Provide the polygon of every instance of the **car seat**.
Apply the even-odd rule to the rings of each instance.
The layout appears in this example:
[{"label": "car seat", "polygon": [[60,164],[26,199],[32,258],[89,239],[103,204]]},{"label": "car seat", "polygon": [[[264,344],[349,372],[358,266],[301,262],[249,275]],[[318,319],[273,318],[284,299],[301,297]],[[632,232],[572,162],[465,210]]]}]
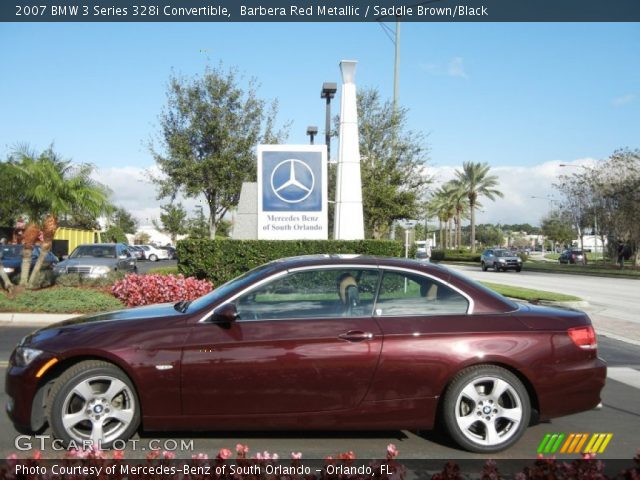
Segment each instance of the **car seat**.
[{"label": "car seat", "polygon": [[341,300],[342,316],[352,316],[354,308],[356,308],[359,304],[359,294],[357,282],[353,276],[349,274],[345,274],[340,277],[338,284],[340,300]]}]

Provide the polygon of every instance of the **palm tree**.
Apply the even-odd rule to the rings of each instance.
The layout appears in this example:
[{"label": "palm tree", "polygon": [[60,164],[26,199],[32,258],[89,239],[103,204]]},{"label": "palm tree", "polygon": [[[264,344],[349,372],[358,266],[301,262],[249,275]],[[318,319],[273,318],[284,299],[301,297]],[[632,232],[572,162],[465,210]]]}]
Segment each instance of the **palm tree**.
[{"label": "palm tree", "polygon": [[[445,250],[451,247],[451,237],[450,233],[451,229],[451,221],[455,214],[455,206],[452,201],[452,197],[449,190],[444,185],[434,192],[430,205],[430,210],[435,212],[438,217],[440,224],[440,244]],[[446,226],[446,235],[445,233],[444,226]]]},{"label": "palm tree", "polygon": [[[25,233],[25,243],[23,251],[23,265],[20,286],[33,286],[47,254],[51,249],[54,236],[58,226],[59,215],[82,212],[95,216],[105,213],[111,209],[108,189],[90,178],[93,167],[87,164],[75,165],[66,160],[62,160],[51,147],[37,156],[25,149],[18,151],[11,164],[24,201],[24,208],[30,219],[31,224]],[[42,243],[39,257],[30,276],[28,275],[33,245],[41,232]],[[27,232],[31,233],[27,240]]]},{"label": "palm tree", "polygon": [[490,169],[489,165],[484,163],[463,162],[462,171],[456,171],[457,180],[463,184],[469,201],[471,228],[471,251],[475,253],[475,210],[478,205],[478,200],[481,196],[493,200],[497,197],[503,197],[503,193],[494,188],[499,184],[497,176],[488,174]]},{"label": "palm tree", "polygon": [[456,248],[460,248],[462,243],[461,225],[462,217],[465,216],[468,209],[468,204],[467,193],[464,184],[455,179],[448,182],[443,186],[455,211],[455,225],[456,229],[455,236],[455,244]]}]

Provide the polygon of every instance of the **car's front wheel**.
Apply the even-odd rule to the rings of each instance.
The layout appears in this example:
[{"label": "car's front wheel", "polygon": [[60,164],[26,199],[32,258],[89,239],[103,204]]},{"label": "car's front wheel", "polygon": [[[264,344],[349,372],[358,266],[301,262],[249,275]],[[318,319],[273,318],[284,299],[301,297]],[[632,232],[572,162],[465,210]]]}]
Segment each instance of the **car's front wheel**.
[{"label": "car's front wheel", "polygon": [[488,268],[487,267],[485,263],[486,262],[483,262],[481,263],[482,271],[487,271]]},{"label": "car's front wheel", "polygon": [[503,368],[491,365],[482,365],[468,368],[456,375],[445,393],[443,406],[444,424],[449,434],[458,445],[469,451],[483,453],[494,453],[505,449],[517,442],[527,428],[530,417],[530,400],[525,387],[515,375]]},{"label": "car's front wheel", "polygon": [[499,267],[497,262],[494,262],[493,267],[495,272],[499,272],[500,271],[500,267]]},{"label": "car's front wheel", "polygon": [[158,259],[157,255],[153,254],[152,253],[149,257],[149,260],[153,262],[157,261]]},{"label": "car's front wheel", "polygon": [[98,448],[111,448],[116,441],[122,442],[129,439],[136,431],[140,422],[140,408],[136,392],[128,376],[121,370],[112,364],[101,361],[83,361],[66,370],[56,381],[51,391],[48,409],[48,418],[55,437],[61,440],[66,445],[78,445],[82,447],[88,443]]}]

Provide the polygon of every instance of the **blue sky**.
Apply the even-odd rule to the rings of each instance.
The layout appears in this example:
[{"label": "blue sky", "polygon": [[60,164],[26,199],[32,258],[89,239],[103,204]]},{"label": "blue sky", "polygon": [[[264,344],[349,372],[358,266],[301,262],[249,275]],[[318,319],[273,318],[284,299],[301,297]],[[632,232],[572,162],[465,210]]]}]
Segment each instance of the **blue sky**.
[{"label": "blue sky", "polygon": [[[187,76],[201,74],[207,64],[235,66],[248,77],[257,77],[261,97],[280,101],[280,122],[291,121],[289,143],[307,143],[306,126],[316,125],[323,131],[325,106],[319,95],[323,81],[341,82],[338,63],[342,58],[358,60],[357,88],[376,87],[387,98],[392,98],[394,46],[378,23],[234,23],[147,24],[109,23],[103,24],[3,24],[0,28],[0,157],[4,157],[16,144],[25,142],[40,150],[53,142],[58,152],[76,161],[91,162],[102,171],[107,182],[125,183],[120,174],[153,167],[153,161],[145,145],[157,132],[157,118],[164,105],[167,82],[172,72]],[[429,166],[442,181],[465,160],[489,162],[507,183],[515,175],[563,162],[587,162],[606,157],[618,147],[638,147],[640,124],[640,24],[492,23],[403,23],[401,29],[399,102],[409,109],[409,127],[427,134],[431,152]],[[130,208],[137,197],[123,185],[114,195]],[[144,199],[139,218],[150,218],[157,206]],[[509,222],[506,216],[497,218],[487,205],[487,220]],[[550,185],[537,186],[534,194],[551,195]],[[338,112],[339,101],[333,102],[333,114]]]}]

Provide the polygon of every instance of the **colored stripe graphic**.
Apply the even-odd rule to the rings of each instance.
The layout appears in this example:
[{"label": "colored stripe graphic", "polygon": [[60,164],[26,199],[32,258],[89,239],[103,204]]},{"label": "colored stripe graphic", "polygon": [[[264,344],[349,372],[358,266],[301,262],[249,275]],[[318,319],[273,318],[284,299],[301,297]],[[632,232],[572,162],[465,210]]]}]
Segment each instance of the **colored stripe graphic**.
[{"label": "colored stripe graphic", "polygon": [[549,433],[544,436],[537,449],[537,454],[571,454],[588,453],[590,454],[603,453],[613,437],[613,433],[571,433],[567,435],[563,433]]}]

